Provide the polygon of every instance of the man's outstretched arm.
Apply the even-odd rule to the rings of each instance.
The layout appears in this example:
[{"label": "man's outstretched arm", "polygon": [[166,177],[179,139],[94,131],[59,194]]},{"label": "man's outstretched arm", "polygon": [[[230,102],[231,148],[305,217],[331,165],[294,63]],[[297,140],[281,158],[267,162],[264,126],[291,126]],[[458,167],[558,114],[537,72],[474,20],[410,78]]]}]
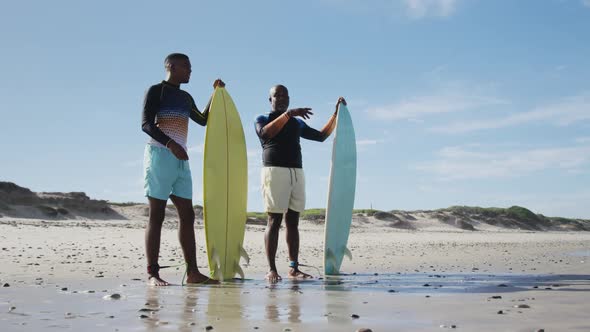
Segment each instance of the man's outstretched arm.
[{"label": "man's outstretched arm", "polygon": [[256,132],[259,137],[264,140],[272,138],[276,136],[283,128],[286,125],[290,118],[299,116],[307,119],[314,113],[310,112],[311,108],[295,108],[297,109],[292,109],[285,112],[269,123],[267,123],[267,118],[263,116],[258,117],[256,121]]},{"label": "man's outstretched arm", "polygon": [[335,128],[338,109],[340,103],[346,105],[346,102],[343,97],[340,97],[337,102],[335,111],[326,124],[320,131],[310,127],[302,121],[300,122],[302,126],[302,130],[301,137],[306,139],[311,140],[322,142],[326,140],[331,134]]},{"label": "man's outstretched arm", "polygon": [[[200,112],[196,105],[194,101],[191,96],[192,110],[190,116],[191,119],[202,126],[205,126],[207,123],[210,107],[212,101],[213,95],[212,95],[209,100],[203,112]],[[225,87],[225,83],[221,79],[217,79],[213,85],[214,89],[217,87]]]},{"label": "man's outstretched arm", "polygon": [[209,113],[210,105],[212,100],[212,96],[211,96],[203,112],[200,112],[196,105],[194,101],[191,96],[192,107],[192,111],[190,113],[190,118],[195,122],[204,127],[207,123]]}]

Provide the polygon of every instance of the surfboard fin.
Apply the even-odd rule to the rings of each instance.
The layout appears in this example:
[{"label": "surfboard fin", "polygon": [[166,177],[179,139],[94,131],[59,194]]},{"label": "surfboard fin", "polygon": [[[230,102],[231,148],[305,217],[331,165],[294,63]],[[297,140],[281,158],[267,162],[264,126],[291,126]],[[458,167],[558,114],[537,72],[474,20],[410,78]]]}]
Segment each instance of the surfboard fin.
[{"label": "surfboard fin", "polygon": [[240,246],[240,255],[245,261],[247,266],[248,264],[249,266],[250,259],[249,255],[247,253],[243,247],[244,246]]},{"label": "surfboard fin", "polygon": [[214,265],[213,268],[213,275],[212,277],[220,281],[223,281],[223,275],[221,269],[220,259],[218,254],[214,247],[212,250],[211,260]]},{"label": "surfboard fin", "polygon": [[245,275],[240,265],[238,260],[236,263],[235,261],[235,266],[234,268],[236,272],[236,273],[240,275],[241,279],[245,279]]},{"label": "surfboard fin", "polygon": [[346,247],[344,249],[344,255],[350,260],[352,260],[352,254],[350,250]]}]

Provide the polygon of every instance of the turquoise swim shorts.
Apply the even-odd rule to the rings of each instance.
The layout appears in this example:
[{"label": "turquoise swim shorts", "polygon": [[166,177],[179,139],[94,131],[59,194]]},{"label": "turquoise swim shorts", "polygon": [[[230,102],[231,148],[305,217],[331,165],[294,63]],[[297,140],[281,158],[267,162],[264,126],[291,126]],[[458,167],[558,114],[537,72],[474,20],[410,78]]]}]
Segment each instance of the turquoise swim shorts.
[{"label": "turquoise swim shorts", "polygon": [[172,195],[187,199],[192,199],[192,178],[188,160],[178,160],[169,149],[148,144],[145,149],[144,158],[144,183],[145,195],[154,198],[162,200],[166,200]]}]

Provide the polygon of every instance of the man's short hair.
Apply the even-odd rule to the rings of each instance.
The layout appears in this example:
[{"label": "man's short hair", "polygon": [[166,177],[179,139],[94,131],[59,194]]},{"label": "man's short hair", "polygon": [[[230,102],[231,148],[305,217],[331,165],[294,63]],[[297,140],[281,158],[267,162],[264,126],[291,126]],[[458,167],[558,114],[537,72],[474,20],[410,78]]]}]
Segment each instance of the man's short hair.
[{"label": "man's short hair", "polygon": [[283,85],[281,84],[280,84],[273,86],[269,91],[269,96],[272,96],[272,92],[276,89],[284,89],[288,94],[288,89]]},{"label": "man's short hair", "polygon": [[173,54],[169,54],[165,59],[165,66],[167,67],[172,63],[179,60],[184,60],[188,61],[189,59],[190,58],[186,55],[181,53],[171,53]]}]

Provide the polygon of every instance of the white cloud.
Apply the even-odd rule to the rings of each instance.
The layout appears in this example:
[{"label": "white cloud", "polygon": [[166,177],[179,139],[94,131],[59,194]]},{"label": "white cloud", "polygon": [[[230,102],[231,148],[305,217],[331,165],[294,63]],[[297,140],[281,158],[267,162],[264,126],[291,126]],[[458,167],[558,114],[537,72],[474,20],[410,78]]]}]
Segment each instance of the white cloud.
[{"label": "white cloud", "polygon": [[416,121],[420,118],[428,115],[458,112],[486,107],[494,105],[507,104],[507,102],[493,97],[488,97],[475,94],[466,94],[443,92],[444,93],[416,97],[386,106],[377,107],[366,110],[371,116],[384,120],[407,120]]},{"label": "white cloud", "polygon": [[401,13],[411,19],[421,19],[431,17],[443,18],[452,16],[456,11],[459,0],[373,0],[369,1],[357,0],[322,0],[320,1],[330,6],[335,6],[340,9],[343,9],[356,14],[388,14],[392,12],[397,16]]},{"label": "white cloud", "polygon": [[374,147],[378,145],[382,144],[387,141],[383,139],[360,139],[356,141],[357,153],[362,153],[370,150]]},{"label": "white cloud", "polygon": [[444,126],[432,128],[432,131],[448,133],[460,133],[488,129],[495,129],[535,122],[545,121],[555,125],[566,126],[581,121],[590,120],[590,93],[564,98],[557,102],[536,108],[530,111],[512,114],[502,118],[477,120],[473,121],[456,122]]},{"label": "white cloud", "polygon": [[422,18],[430,16],[439,17],[447,17],[451,15],[455,12],[456,7],[458,0],[403,0],[406,7],[407,14],[412,18]]},{"label": "white cloud", "polygon": [[442,180],[477,179],[506,178],[520,176],[540,171],[549,170],[577,171],[581,168],[590,165],[590,145],[581,146],[533,149],[526,150],[493,152],[468,150],[462,147],[448,147],[441,149],[438,153],[438,160],[422,163],[414,167],[418,170],[432,173]]},{"label": "white cloud", "polygon": [[590,0],[582,0],[581,2],[584,6],[589,7],[590,7]]}]

